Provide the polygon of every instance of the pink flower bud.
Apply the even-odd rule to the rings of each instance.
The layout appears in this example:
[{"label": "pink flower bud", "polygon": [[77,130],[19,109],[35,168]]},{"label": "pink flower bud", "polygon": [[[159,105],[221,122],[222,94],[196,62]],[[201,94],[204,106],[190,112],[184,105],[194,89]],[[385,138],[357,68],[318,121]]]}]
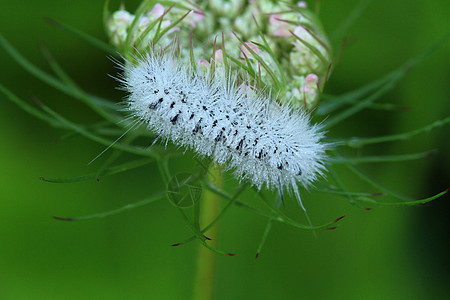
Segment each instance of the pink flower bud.
[{"label": "pink flower bud", "polygon": [[[243,58],[245,57],[250,58],[252,57],[252,54],[246,46],[242,45],[241,46],[241,52],[240,57]],[[255,45],[251,43],[246,42],[245,45],[246,45],[253,51],[257,54],[259,53],[259,50],[256,45]]]},{"label": "pink flower bud", "polygon": [[205,15],[203,11],[201,10],[197,10],[195,11],[191,11],[187,17],[186,16],[185,22],[191,26],[191,27],[196,28],[198,23],[201,23],[205,17]]},{"label": "pink flower bud", "polygon": [[269,23],[272,28],[273,28],[272,32],[274,36],[277,36],[286,37],[291,35],[290,30],[292,30],[291,26],[290,24],[280,20],[283,17],[279,14],[271,14],[269,18]]},{"label": "pink flower bud", "polygon": [[224,59],[223,57],[223,53],[222,49],[219,49],[215,51],[214,59],[216,63],[223,63]]},{"label": "pink flower bud", "polygon": [[309,86],[313,86],[316,87],[318,82],[318,76],[316,74],[310,73],[312,74],[308,74],[305,79],[305,83]]},{"label": "pink flower bud", "polygon": [[209,62],[204,59],[198,59],[197,61],[197,65],[201,67],[207,68],[211,67],[210,66]]},{"label": "pink flower bud", "polygon": [[116,11],[113,15],[113,19],[116,21],[121,21],[121,22],[130,24],[133,20],[134,16],[132,16],[128,11],[122,10],[118,10],[120,11]]},{"label": "pink flower bud", "polygon": [[309,109],[315,106],[317,101],[317,97],[319,92],[318,81],[318,76],[314,74],[311,73],[306,76],[305,80],[305,84],[301,87],[301,91],[304,104],[305,108]]},{"label": "pink flower bud", "polygon": [[164,6],[159,3],[155,4],[151,11],[148,13],[155,18],[157,18],[161,17],[164,13],[165,11]]},{"label": "pink flower bud", "polygon": [[150,18],[143,16],[145,17],[141,17],[139,21],[139,27],[144,27],[150,23]]}]

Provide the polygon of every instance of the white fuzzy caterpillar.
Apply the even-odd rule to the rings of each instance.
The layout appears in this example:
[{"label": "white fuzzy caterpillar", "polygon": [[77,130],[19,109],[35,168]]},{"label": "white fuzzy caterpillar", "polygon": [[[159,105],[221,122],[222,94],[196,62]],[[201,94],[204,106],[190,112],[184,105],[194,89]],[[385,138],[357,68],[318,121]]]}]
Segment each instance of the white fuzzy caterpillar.
[{"label": "white fuzzy caterpillar", "polygon": [[322,173],[326,146],[319,142],[323,136],[317,125],[309,125],[309,119],[304,112],[295,111],[285,105],[281,106],[269,95],[261,93],[257,96],[247,93],[221,76],[215,76],[212,81],[207,73],[204,77],[194,73],[189,66],[182,65],[174,55],[163,55],[147,54],[135,64],[130,63],[124,66],[124,73],[121,80],[124,87],[129,94],[126,100],[127,108],[132,115],[162,137],[170,140],[176,144],[190,148],[202,155],[211,156],[214,162],[235,170],[236,178],[248,180],[259,189],[265,184],[270,189],[278,188],[281,195],[283,189],[293,190],[300,202],[297,184],[307,187]]}]

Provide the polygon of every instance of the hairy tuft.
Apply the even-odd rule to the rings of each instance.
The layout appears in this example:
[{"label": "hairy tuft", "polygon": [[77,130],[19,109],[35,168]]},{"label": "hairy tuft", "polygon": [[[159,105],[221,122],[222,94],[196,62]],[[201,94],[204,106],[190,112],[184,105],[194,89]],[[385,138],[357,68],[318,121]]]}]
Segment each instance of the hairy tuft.
[{"label": "hairy tuft", "polygon": [[327,145],[321,142],[323,135],[318,125],[311,125],[308,115],[304,111],[294,110],[287,105],[280,106],[271,95],[263,92],[257,93],[249,93],[238,87],[229,84],[230,80],[221,76],[197,75],[188,66],[181,64],[176,56],[150,53],[137,59],[136,65],[129,63],[123,66],[124,73],[121,79],[124,88],[129,94],[126,100],[127,108],[137,120],[147,125],[150,130],[178,145],[190,148],[202,155],[211,157],[215,162],[233,170],[236,177],[241,180],[247,180],[259,189],[264,185],[271,189],[294,191],[298,199],[298,184],[306,188],[320,176],[324,169],[325,152]]}]

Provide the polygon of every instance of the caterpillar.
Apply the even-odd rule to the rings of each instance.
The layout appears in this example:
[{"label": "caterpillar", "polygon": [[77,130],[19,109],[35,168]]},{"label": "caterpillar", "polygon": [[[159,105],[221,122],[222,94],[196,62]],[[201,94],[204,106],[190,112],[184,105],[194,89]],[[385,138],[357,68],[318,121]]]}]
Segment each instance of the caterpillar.
[{"label": "caterpillar", "polygon": [[152,52],[137,58],[137,63],[127,63],[122,66],[123,70],[120,80],[127,95],[125,100],[126,108],[136,120],[145,124],[160,137],[170,140],[177,145],[192,149],[200,155],[211,157],[215,163],[222,165],[227,169],[233,169],[236,177],[241,180],[246,180],[259,189],[264,185],[271,190],[278,189],[282,197],[283,188],[294,192],[301,206],[298,184],[306,188],[323,173],[326,145],[320,142],[324,135],[318,125],[311,125],[308,115],[304,111],[295,110],[288,105],[280,105],[270,93],[249,93],[236,85],[236,80],[219,76],[202,75],[195,73],[189,65],[184,65],[174,54],[156,54]]}]

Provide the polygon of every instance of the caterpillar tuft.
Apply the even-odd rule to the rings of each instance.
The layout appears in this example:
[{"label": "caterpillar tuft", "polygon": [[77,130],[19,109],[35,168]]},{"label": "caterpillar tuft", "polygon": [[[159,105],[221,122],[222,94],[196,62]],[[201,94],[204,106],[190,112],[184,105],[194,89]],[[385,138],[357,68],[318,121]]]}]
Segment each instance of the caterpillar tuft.
[{"label": "caterpillar tuft", "polygon": [[151,52],[136,59],[136,63],[127,62],[122,66],[123,72],[119,80],[128,94],[125,100],[126,108],[138,122],[143,123],[159,137],[171,141],[177,145],[192,149],[200,155],[211,157],[214,162],[234,171],[235,176],[240,180],[246,180],[259,189],[264,185],[271,189],[278,189],[281,196],[284,189],[294,192],[303,209],[297,185],[307,188],[323,173],[324,167],[326,144],[321,142],[324,135],[319,125],[311,125],[307,113],[286,105],[281,105],[268,92],[249,93],[245,88],[235,86],[237,81],[223,76],[198,75],[189,65],[181,63],[180,58],[173,54]]}]

